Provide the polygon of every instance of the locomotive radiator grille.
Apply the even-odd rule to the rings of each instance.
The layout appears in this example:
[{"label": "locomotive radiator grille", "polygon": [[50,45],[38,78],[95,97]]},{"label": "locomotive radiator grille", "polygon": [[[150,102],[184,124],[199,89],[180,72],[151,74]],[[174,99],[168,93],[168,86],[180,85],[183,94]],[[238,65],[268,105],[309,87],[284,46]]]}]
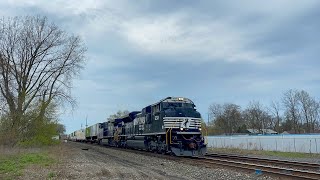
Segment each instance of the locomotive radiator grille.
[{"label": "locomotive radiator grille", "polygon": [[184,128],[193,129],[197,129],[201,128],[201,118],[183,117],[164,117],[163,120],[164,124],[164,128]]}]

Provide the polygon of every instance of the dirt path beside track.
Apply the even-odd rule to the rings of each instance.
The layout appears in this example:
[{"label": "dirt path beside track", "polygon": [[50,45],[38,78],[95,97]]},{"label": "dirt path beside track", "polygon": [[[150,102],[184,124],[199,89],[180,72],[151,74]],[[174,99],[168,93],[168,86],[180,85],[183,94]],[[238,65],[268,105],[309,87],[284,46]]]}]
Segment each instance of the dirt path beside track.
[{"label": "dirt path beside track", "polygon": [[59,158],[58,163],[46,169],[27,168],[25,175],[20,178],[23,179],[100,179],[162,179],[189,179],[260,179],[272,179],[269,177],[261,176],[257,176],[253,173],[249,174],[242,172],[237,172],[229,169],[217,168],[216,169],[193,165],[162,158],[148,156],[136,153],[122,151],[117,149],[98,146],[93,146],[89,144],[70,142],[61,144],[58,149],[52,149],[53,155]]},{"label": "dirt path beside track", "polygon": [[[148,165],[149,163],[136,162],[133,157],[127,157],[128,152],[123,152],[116,150],[108,148],[93,146],[85,144],[75,143],[70,143],[66,145],[72,152],[68,157],[71,161],[67,161],[65,168],[61,172],[60,177],[68,179],[167,179],[171,178],[176,179],[185,179],[177,176],[167,174],[165,171],[159,170]],[[82,150],[87,148],[89,150]]]}]

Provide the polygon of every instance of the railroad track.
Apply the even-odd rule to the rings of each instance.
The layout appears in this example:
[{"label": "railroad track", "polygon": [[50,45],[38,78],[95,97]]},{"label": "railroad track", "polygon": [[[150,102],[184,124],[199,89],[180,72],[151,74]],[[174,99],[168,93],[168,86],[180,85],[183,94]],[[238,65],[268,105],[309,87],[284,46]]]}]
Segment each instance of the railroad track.
[{"label": "railroad track", "polygon": [[293,169],[308,170],[312,170],[318,172],[320,172],[320,164],[318,163],[304,162],[296,161],[292,161],[276,159],[265,158],[257,157],[245,156],[229,154],[224,154],[210,153],[212,154],[207,154],[206,157],[211,157],[228,159],[241,160],[247,162],[258,162],[262,163],[266,165],[271,165],[275,166],[275,165],[279,166],[288,167]]},{"label": "railroad track", "polygon": [[[148,151],[128,149],[118,148],[108,146],[108,148],[116,149],[121,151],[125,151],[129,152],[142,154],[150,156],[155,156],[160,158],[164,158],[173,160],[182,161],[192,164],[195,164],[187,160],[192,160],[200,165],[213,165],[221,167],[221,166],[226,167],[239,169],[258,173],[259,174],[272,174],[278,177],[279,176],[286,178],[293,179],[299,179],[320,180],[320,174],[319,170],[320,164],[314,163],[301,162],[262,158],[223,154],[208,154],[202,157],[190,157],[184,158],[171,156],[149,152]],[[295,169],[291,168],[292,166],[296,167],[305,168],[303,169]],[[100,145],[94,144],[90,144],[93,146],[98,146]],[[274,165],[282,165],[280,167]],[[297,163],[294,165],[292,164]]]},{"label": "railroad track", "polygon": [[[263,158],[242,156],[235,155],[221,154],[209,154],[204,157],[197,157],[192,159],[197,160],[203,163],[215,165],[228,167],[246,170],[254,171],[259,174],[265,173],[268,174],[272,174],[289,178],[296,179],[309,179],[316,180],[320,179],[320,174],[319,169],[320,165],[316,163],[301,162],[293,161],[289,161],[274,159]],[[291,168],[295,166],[295,169]]]}]

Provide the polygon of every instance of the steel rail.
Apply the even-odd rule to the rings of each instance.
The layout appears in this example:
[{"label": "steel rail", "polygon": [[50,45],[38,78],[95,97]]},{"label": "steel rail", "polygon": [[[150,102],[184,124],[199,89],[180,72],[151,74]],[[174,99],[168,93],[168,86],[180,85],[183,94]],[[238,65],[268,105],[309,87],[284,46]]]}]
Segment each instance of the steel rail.
[{"label": "steel rail", "polygon": [[316,163],[307,162],[293,161],[276,159],[264,158],[259,157],[245,156],[229,154],[223,154],[213,153],[211,154],[207,154],[206,157],[226,158],[231,159],[242,160],[252,162],[261,162],[274,165],[280,165],[287,166],[291,168],[294,168],[306,170],[312,170],[319,171],[320,169],[320,164]]},{"label": "steel rail", "polygon": [[[242,162],[229,160],[219,158],[215,157],[204,156],[202,157],[187,157],[183,158],[174,156],[170,156],[162,154],[153,153],[153,152],[135,150],[131,149],[117,148],[112,147],[108,147],[116,150],[125,151],[129,152],[142,154],[150,156],[154,156],[159,158],[163,158],[180,161],[182,160],[187,163],[193,164],[197,161],[197,164],[206,166],[208,164],[240,169],[245,170],[255,171],[259,171],[263,173],[264,174],[272,174],[278,176],[280,176],[292,179],[298,179],[319,180],[320,178],[320,173],[318,172],[302,170],[293,169],[291,168],[277,167],[252,163]],[[100,146],[95,144],[90,144],[92,145],[86,145],[89,146]]]},{"label": "steel rail", "polygon": [[266,165],[257,164],[244,162],[235,161],[222,159],[210,157],[194,157],[191,159],[194,159],[202,162],[203,163],[211,164],[215,165],[224,166],[246,170],[250,170],[259,171],[259,172],[264,173],[278,175],[291,178],[299,179],[303,179],[316,180],[320,179],[320,173],[312,171],[300,170],[289,168],[278,167]]}]

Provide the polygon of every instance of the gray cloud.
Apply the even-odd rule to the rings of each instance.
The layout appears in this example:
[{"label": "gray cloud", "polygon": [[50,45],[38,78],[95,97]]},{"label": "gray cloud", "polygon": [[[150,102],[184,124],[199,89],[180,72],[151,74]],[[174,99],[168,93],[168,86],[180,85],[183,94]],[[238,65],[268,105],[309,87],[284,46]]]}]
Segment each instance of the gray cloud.
[{"label": "gray cloud", "polygon": [[100,122],[119,109],[137,110],[167,96],[187,96],[194,100],[205,119],[208,105],[213,102],[233,102],[245,106],[251,99],[259,100],[267,106],[272,99],[278,99],[284,91],[291,88],[304,89],[318,97],[320,89],[318,85],[320,80],[318,73],[320,47],[318,33],[320,24],[317,20],[319,13],[319,1],[307,1],[275,0],[262,2],[245,0],[229,3],[225,1],[192,1],[185,3],[178,1],[143,1],[139,3],[131,1],[86,1],[72,0],[67,2],[59,0],[55,1],[27,1],[17,0],[8,2],[0,2],[0,16],[7,16],[40,14],[45,15],[68,32],[81,35],[88,47],[88,61],[86,69],[78,79],[74,81],[74,87],[73,94],[79,102],[78,108],[72,113],[65,113],[61,118],[63,122],[67,124],[68,132],[78,129],[88,115],[90,123]]}]

